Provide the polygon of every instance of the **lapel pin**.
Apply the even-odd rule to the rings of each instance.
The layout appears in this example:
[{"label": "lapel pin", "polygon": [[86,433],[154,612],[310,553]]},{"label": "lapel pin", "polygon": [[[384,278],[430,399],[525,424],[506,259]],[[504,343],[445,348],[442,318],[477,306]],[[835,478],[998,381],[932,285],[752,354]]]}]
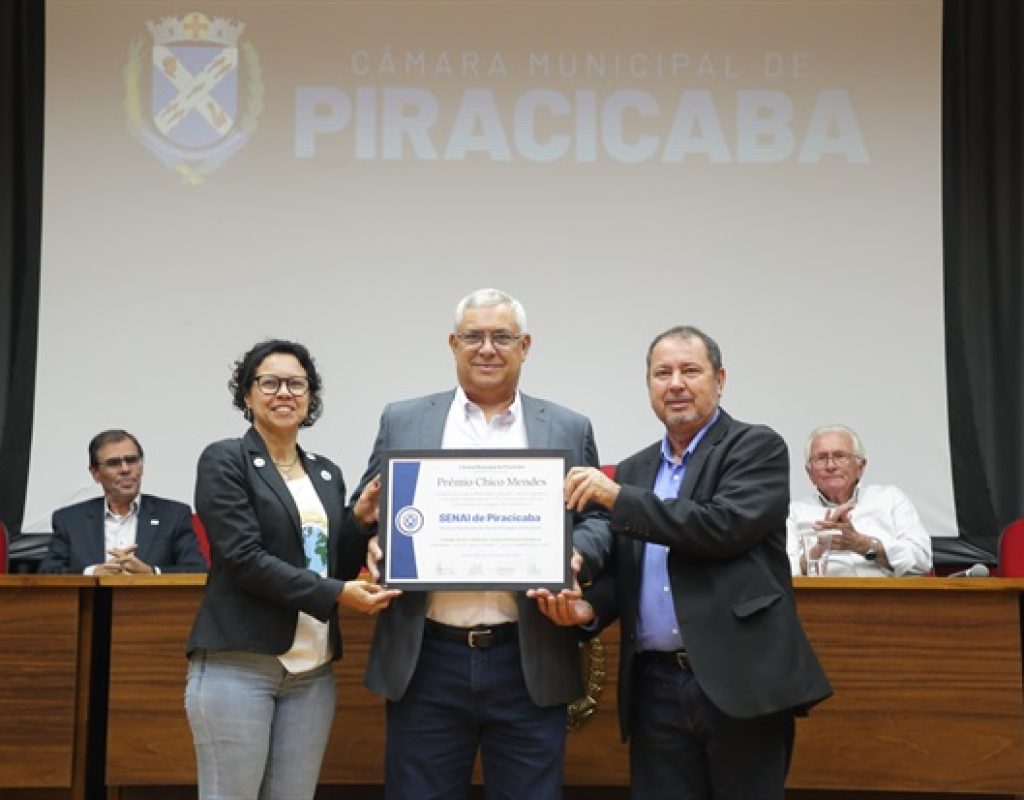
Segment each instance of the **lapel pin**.
[{"label": "lapel pin", "polygon": [[160,524],[160,523],[159,519],[151,519],[150,522],[151,526],[156,526]]},{"label": "lapel pin", "polygon": [[326,481],[330,481],[332,478],[331,474],[326,470],[322,470],[320,474],[322,478]]},{"label": "lapel pin", "polygon": [[266,464],[266,460],[258,456],[253,459],[253,464],[258,468],[263,468]]}]

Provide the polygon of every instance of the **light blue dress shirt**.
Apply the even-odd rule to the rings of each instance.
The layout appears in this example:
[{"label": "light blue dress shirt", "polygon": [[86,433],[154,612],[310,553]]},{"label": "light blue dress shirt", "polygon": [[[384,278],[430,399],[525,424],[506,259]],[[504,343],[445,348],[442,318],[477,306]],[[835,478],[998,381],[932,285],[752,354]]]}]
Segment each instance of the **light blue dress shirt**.
[{"label": "light blue dress shirt", "polygon": [[[681,650],[685,647],[675,612],[672,591],[667,568],[669,546],[648,542],[644,546],[637,631],[638,650],[672,651]],[[686,473],[688,463],[693,453],[708,430],[718,419],[719,413],[716,409],[714,416],[694,437],[678,462],[673,459],[670,441],[667,436],[662,441],[660,466],[653,489],[654,493],[660,500],[671,500],[677,498]]]}]

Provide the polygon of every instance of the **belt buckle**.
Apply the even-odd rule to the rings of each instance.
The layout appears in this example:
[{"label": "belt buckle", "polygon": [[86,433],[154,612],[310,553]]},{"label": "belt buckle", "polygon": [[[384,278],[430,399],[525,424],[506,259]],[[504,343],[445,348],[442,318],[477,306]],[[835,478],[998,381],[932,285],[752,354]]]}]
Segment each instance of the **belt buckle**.
[{"label": "belt buckle", "polygon": [[687,652],[683,651],[677,651],[675,655],[678,665],[683,671],[692,672],[690,664],[690,660]]},{"label": "belt buckle", "polygon": [[467,642],[469,647],[485,649],[492,645],[493,630],[489,628],[483,629],[474,629],[469,631]]}]

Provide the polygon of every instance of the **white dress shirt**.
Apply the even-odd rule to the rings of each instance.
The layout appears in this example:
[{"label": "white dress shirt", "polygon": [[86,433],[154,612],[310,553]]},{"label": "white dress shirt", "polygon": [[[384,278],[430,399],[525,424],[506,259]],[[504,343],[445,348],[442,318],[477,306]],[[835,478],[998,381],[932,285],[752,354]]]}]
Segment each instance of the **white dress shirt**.
[{"label": "white dress shirt", "polygon": [[[468,399],[460,386],[456,391],[447,417],[442,442],[442,449],[514,449],[527,447],[528,443],[520,396],[517,391],[510,408],[487,421],[482,409]],[[507,591],[436,591],[428,593],[426,614],[428,618],[450,625],[469,627],[476,625],[493,625],[518,620],[518,613],[514,593]]]},{"label": "white dress shirt", "polygon": [[[862,485],[856,488],[850,519],[856,532],[879,539],[884,548],[890,567],[884,567],[876,561],[869,561],[856,552],[844,550],[832,550],[828,558],[827,576],[876,577],[927,574],[932,568],[931,540],[909,498],[896,486]],[[824,519],[829,509],[836,506],[820,495],[815,497],[791,502],[787,525],[787,547],[794,576],[801,574],[799,562],[799,539],[796,533],[798,523],[811,523]]]},{"label": "white dress shirt", "polygon": [[[123,515],[118,515],[110,509],[108,500],[104,497],[104,552],[106,556],[105,561],[109,562],[114,560],[109,551],[116,549],[121,549],[136,544],[140,501],[138,494],[132,501],[128,511]],[[83,575],[94,575],[96,565],[90,565],[83,570]],[[154,566],[154,574],[160,573]]]}]

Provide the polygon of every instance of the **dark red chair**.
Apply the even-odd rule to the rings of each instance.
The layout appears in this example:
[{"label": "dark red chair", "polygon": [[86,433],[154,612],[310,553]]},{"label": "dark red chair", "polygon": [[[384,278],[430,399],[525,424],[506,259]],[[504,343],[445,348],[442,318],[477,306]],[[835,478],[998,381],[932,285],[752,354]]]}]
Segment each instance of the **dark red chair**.
[{"label": "dark red chair", "polygon": [[193,513],[192,518],[192,526],[198,540],[199,548],[209,568],[211,563],[210,548],[209,542],[206,530],[197,514]]},{"label": "dark red chair", "polygon": [[1012,521],[1005,527],[1000,537],[998,549],[999,575],[1003,577],[1024,577],[1024,518]]}]

